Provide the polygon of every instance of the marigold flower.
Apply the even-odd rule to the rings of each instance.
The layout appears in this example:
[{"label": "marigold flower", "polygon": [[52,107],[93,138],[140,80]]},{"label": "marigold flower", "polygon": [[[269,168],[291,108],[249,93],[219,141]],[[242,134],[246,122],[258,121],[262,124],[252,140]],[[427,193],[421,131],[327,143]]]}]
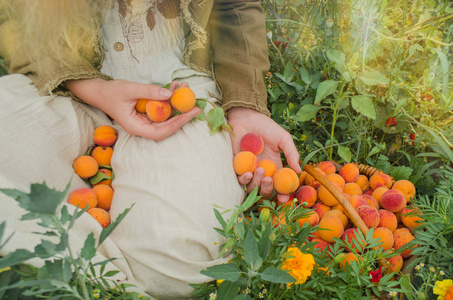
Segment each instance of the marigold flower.
[{"label": "marigold flower", "polygon": [[305,254],[301,252],[299,248],[295,247],[290,247],[285,253],[282,257],[287,257],[283,263],[281,269],[284,270],[288,270],[290,275],[296,279],[295,284],[302,284],[306,282],[308,276],[310,276],[315,264],[315,260],[311,254]]},{"label": "marigold flower", "polygon": [[440,281],[436,281],[433,291],[434,294],[438,295],[438,300],[453,300],[453,280],[451,279],[447,279]]}]

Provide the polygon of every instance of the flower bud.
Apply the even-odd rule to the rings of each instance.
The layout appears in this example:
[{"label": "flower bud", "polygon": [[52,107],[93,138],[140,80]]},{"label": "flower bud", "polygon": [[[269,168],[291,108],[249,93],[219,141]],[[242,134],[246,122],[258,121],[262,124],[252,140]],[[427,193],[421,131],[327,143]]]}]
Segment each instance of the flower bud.
[{"label": "flower bud", "polygon": [[267,208],[263,208],[260,213],[260,219],[266,222],[269,221],[270,217],[270,210]]},{"label": "flower bud", "polygon": [[337,255],[334,259],[334,263],[338,263],[342,262],[345,257],[345,254],[343,253],[341,253]]}]

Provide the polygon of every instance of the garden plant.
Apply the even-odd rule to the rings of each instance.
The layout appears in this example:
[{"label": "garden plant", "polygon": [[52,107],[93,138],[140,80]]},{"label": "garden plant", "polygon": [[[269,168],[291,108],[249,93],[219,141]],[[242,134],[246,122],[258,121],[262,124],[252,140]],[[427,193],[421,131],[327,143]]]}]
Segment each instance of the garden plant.
[{"label": "garden plant", "polygon": [[[233,211],[213,210],[221,226],[213,229],[225,237],[226,243],[220,245],[223,255],[231,257],[229,263],[201,270],[212,281],[193,287],[195,299],[453,299],[453,75],[453,3],[447,0],[409,0],[397,1],[375,0],[262,0],[262,6],[266,14],[267,38],[271,68],[264,78],[268,88],[268,107],[274,120],[291,133],[301,156],[301,167],[311,166],[338,189],[367,227],[365,232],[359,228],[348,211],[324,186],[306,171],[296,176],[287,168],[275,177],[275,189],[293,195],[285,206],[277,202],[274,196],[267,199],[258,196],[257,190],[249,191],[245,201]],[[96,249],[127,213],[111,223],[106,223],[99,240],[89,235],[81,252],[73,253],[66,235],[77,217],[93,208],[78,201],[72,203],[83,209],[70,212],[61,203],[67,191],[54,191],[41,184],[34,184],[29,194],[13,190],[0,190],[18,201],[27,212],[23,219],[39,219],[49,235],[56,237],[55,244],[43,240],[32,253],[22,249],[13,254],[0,258],[0,299],[65,298],[137,299],[147,298],[128,289],[134,287],[109,280],[116,273],[104,270],[107,262],[91,263]],[[90,173],[79,173],[75,163],[74,171],[88,182],[90,193],[115,177],[107,160],[115,146],[97,141],[87,152],[83,160],[97,160]],[[251,133],[243,152],[233,163],[238,175],[262,165],[271,176],[277,174],[276,166],[260,160],[260,139]],[[217,107],[197,120],[208,121],[212,133],[231,129],[223,123],[223,111]],[[45,260],[43,267],[37,268],[24,263],[35,256]],[[0,248],[9,241],[3,234],[7,223],[0,225]],[[91,206],[108,211],[108,198]],[[143,103],[143,114],[151,109],[152,104]],[[37,207],[34,201],[40,199],[45,205]],[[198,99],[195,104],[204,107],[205,101]],[[387,218],[397,220],[386,225]],[[7,73],[0,68],[0,76]]]}]

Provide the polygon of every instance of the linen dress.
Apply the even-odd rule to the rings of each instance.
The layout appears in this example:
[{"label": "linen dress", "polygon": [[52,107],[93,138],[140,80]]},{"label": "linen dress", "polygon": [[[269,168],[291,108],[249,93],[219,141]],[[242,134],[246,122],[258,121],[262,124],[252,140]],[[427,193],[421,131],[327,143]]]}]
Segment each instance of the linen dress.
[{"label": "linen dress", "polygon": [[[212,210],[216,207],[221,211],[233,208],[241,203],[245,195],[232,168],[233,153],[229,135],[225,133],[210,134],[206,121],[197,120],[186,124],[175,134],[160,142],[130,135],[98,109],[60,96],[39,96],[37,89],[26,76],[16,74],[0,77],[0,135],[2,146],[0,157],[0,188],[14,188],[28,192],[32,183],[44,181],[50,187],[62,191],[71,179],[70,192],[87,184],[73,172],[72,162],[92,144],[93,131],[98,125],[108,124],[114,126],[119,134],[112,159],[114,196],[110,212],[113,219],[126,209],[133,206],[129,213],[100,248],[94,261],[116,258],[108,267],[122,271],[113,279],[136,284],[137,291],[162,299],[188,299],[193,291],[188,283],[200,283],[211,279],[199,274],[202,269],[212,265],[226,262],[227,258],[218,258],[222,237],[213,229],[220,226]],[[106,15],[102,31],[102,38],[105,55],[102,72],[115,78],[163,86],[173,80],[188,82],[198,98],[207,98],[214,102],[212,95],[220,95],[211,76],[192,70],[180,61],[184,40],[178,1],[133,0],[116,2],[110,13]],[[31,233],[39,229],[34,221],[19,221],[22,211],[14,200],[0,193],[0,201],[3,208],[0,212],[0,222],[7,220],[7,233],[15,233],[6,247],[0,250],[0,256],[19,248],[32,249],[42,236]],[[97,237],[102,228],[91,216],[86,214],[78,221],[70,236],[72,246],[77,249],[81,247],[88,233],[93,231]],[[43,262],[31,261],[37,265]],[[213,107],[207,105],[206,111]]]}]

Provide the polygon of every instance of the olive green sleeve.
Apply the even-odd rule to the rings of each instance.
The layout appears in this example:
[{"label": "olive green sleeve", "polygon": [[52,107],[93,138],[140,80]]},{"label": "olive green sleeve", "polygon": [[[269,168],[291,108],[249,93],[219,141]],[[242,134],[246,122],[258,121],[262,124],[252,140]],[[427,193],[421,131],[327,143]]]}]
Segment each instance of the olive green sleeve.
[{"label": "olive green sleeve", "polygon": [[264,76],[270,67],[269,63],[264,12],[259,1],[229,0],[215,0],[210,20],[212,59],[215,79],[222,93],[222,105],[225,111],[234,107],[246,107],[254,109],[269,116],[270,112],[267,107],[267,93]]}]

